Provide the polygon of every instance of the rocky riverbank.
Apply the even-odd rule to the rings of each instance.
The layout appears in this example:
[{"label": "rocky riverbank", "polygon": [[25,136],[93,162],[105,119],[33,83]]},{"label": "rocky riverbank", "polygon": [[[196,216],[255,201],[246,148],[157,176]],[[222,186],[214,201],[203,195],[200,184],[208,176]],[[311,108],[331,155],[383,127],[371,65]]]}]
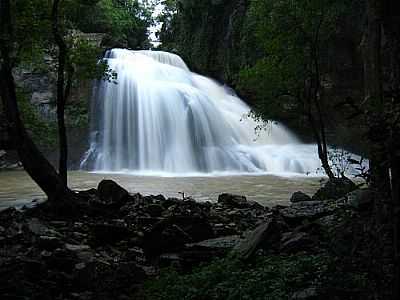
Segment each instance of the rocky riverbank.
[{"label": "rocky riverbank", "polygon": [[[190,198],[166,198],[162,195],[150,196],[129,193],[113,181],[103,180],[96,189],[78,193],[85,200],[86,208],[64,217],[47,210],[46,205],[21,211],[11,208],[0,213],[0,299],[131,299],[145,281],[157,277],[161,268],[172,265],[183,272],[189,272],[195,266],[229,254],[243,261],[249,261],[260,252],[289,255],[305,251],[312,254],[335,245],[337,251],[359,251],[350,249],[354,244],[344,242],[342,236],[359,234],[359,229],[373,202],[373,195],[367,190],[358,190],[352,183],[346,182],[334,185],[327,185],[312,198],[300,192],[293,195],[290,206],[265,207],[242,196],[221,193],[217,203],[197,202]],[[315,299],[315,292],[311,298],[292,298],[297,299]],[[327,235],[335,240],[326,240]],[[350,219],[355,221],[349,226]]]}]

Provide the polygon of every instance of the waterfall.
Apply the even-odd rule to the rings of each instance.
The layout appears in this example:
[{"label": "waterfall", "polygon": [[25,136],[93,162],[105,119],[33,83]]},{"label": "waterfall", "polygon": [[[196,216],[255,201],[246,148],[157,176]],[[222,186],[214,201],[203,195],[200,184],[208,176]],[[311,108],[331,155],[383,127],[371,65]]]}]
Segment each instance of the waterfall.
[{"label": "waterfall", "polygon": [[273,173],[314,173],[320,165],[315,145],[302,145],[293,133],[282,125],[274,122],[268,125],[265,131],[256,132],[257,122],[248,116],[250,109],[232,90],[210,79],[191,72],[181,58],[175,54],[159,51],[133,51],[122,49],[113,49],[108,52],[105,58],[110,68],[118,73],[117,83],[102,81],[96,85],[91,110],[91,136],[90,147],[82,162],[82,168],[100,172],[124,172],[142,174],[184,174],[233,174],[252,173],[256,174]]}]

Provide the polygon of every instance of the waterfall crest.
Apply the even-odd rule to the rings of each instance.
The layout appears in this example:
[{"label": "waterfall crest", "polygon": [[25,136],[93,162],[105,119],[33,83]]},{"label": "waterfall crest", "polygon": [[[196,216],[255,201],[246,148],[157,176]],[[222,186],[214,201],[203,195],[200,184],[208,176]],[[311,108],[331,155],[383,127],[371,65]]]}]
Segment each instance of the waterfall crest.
[{"label": "waterfall crest", "polygon": [[103,80],[96,85],[91,113],[91,145],[82,162],[82,167],[89,170],[109,172],[127,172],[145,174],[201,174],[278,173],[314,173],[320,165],[314,145],[300,144],[297,138],[281,124],[271,124],[265,132],[255,133],[257,122],[248,116],[250,108],[229,89],[206,77],[190,72],[184,61],[177,55],[160,51],[133,51],[122,49],[113,49],[108,52],[105,58],[110,66],[118,75],[117,84]]}]

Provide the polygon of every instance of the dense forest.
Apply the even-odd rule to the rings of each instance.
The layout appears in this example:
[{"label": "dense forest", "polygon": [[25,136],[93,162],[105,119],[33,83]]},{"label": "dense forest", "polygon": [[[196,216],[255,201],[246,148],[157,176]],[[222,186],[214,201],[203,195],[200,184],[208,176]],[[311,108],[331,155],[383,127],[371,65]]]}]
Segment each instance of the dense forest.
[{"label": "dense forest", "polygon": [[[12,160],[17,161],[47,197],[44,203],[22,211],[11,208],[0,211],[0,299],[234,299],[400,299],[399,239],[400,95],[400,13],[396,0],[308,0],[162,0],[158,1],[94,0],[0,0],[0,168]],[[293,193],[288,206],[265,207],[244,197],[225,193],[220,195],[217,202],[197,202],[181,191],[182,199],[132,194],[112,180],[102,180],[96,189],[76,191],[70,186],[68,171],[77,168],[88,147],[92,99],[102,81],[121,89],[128,80],[108,63],[116,49],[152,50],[146,59],[154,58],[152,52],[163,51],[179,55],[194,72],[208,76],[220,82],[230,97],[240,96],[252,108],[245,117],[257,121],[256,132],[266,131],[276,122],[283,123],[297,134],[303,142],[315,144],[319,165],[327,180],[312,197],[300,192]],[[208,137],[198,130],[194,112],[190,111],[190,129],[201,136],[189,137],[187,144],[206,145]],[[186,69],[175,56],[168,56],[173,67]],[[130,95],[128,91],[121,94],[110,94],[113,101]],[[355,177],[348,176],[347,171],[350,165],[359,172]],[[358,154],[357,159],[343,153],[342,147]],[[114,141],[127,148],[122,139],[130,139],[121,131],[121,138]],[[125,60],[120,70],[128,69],[132,66]],[[198,158],[197,165],[207,165],[204,158]],[[193,93],[186,88],[174,95]],[[145,79],[151,71],[139,69]],[[168,93],[160,89],[160,100]],[[175,75],[166,71],[167,81]],[[210,132],[211,140],[216,140],[216,133]],[[128,155],[135,157],[143,154],[135,152]],[[193,156],[202,157],[199,149]],[[201,80],[191,75],[191,81]],[[167,104],[162,110],[169,112]]]}]

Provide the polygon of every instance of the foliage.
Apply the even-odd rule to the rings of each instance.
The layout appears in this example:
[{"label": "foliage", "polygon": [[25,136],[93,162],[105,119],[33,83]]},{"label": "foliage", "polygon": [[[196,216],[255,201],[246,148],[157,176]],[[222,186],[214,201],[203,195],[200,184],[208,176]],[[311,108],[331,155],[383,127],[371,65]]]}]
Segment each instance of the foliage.
[{"label": "foliage", "polygon": [[78,4],[71,2],[66,8],[66,15],[74,27],[84,32],[99,33],[106,33],[112,41],[109,42],[119,43],[127,46],[131,48],[139,48],[148,47],[147,29],[152,23],[151,13],[150,9],[136,0],[132,1],[112,0],[100,0],[94,5]]},{"label": "foliage", "polygon": [[215,261],[209,265],[201,266],[189,274],[180,274],[174,269],[164,270],[158,280],[147,283],[142,293],[144,299],[160,300],[191,299],[201,300],[210,299],[289,299],[293,293],[310,287],[314,287],[321,292],[330,286],[341,285],[352,287],[361,287],[365,288],[366,284],[365,274],[361,273],[357,274],[350,273],[345,276],[339,276],[334,269],[335,263],[330,257],[324,254],[312,255],[299,254],[291,256],[260,256],[252,264],[246,264],[229,257]]},{"label": "foliage", "polygon": [[250,91],[256,100],[255,111],[263,117],[279,119],[282,115],[292,112],[303,113],[305,97],[310,97],[306,93],[307,88],[318,74],[325,47],[335,31],[339,15],[343,14],[344,7],[342,1],[338,0],[310,1],[293,1],[289,0],[275,1],[267,1],[253,0],[247,15],[248,32],[253,32],[254,36],[264,53],[263,57],[259,59],[253,64],[243,69],[239,78],[239,86]]},{"label": "foliage", "polygon": [[227,82],[231,83],[241,61],[246,56],[241,50],[239,46],[241,39],[239,34],[245,12],[245,6],[236,1],[193,0],[181,1],[170,0],[166,1],[161,1],[165,7],[163,13],[159,16],[158,21],[163,23],[159,36],[161,43],[161,49],[179,53],[193,70],[201,70],[202,74],[207,74],[219,79],[224,78]]}]

